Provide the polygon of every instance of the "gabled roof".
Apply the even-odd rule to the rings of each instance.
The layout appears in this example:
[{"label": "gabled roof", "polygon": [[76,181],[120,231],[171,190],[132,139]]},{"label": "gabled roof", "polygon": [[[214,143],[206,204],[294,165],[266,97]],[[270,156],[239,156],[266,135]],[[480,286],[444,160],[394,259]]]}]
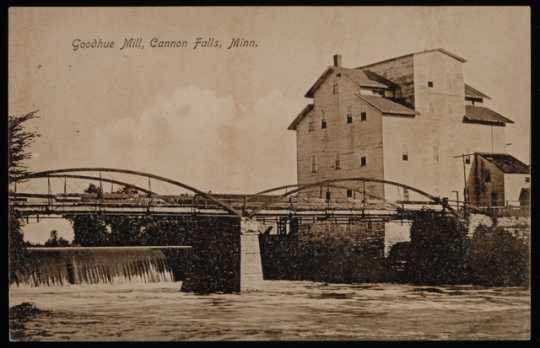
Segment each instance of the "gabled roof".
[{"label": "gabled roof", "polygon": [[465,96],[466,98],[477,99],[491,99],[490,97],[476,89],[471,86],[467,84],[465,84]]},{"label": "gabled roof", "polygon": [[356,68],[357,69],[362,69],[375,65],[407,57],[431,52],[438,51],[447,55],[463,63],[467,62],[466,61],[465,59],[445,49],[441,48],[437,48],[435,49],[425,50],[407,54],[400,56],[388,59],[387,59],[366,65]]},{"label": "gabled roof", "polygon": [[466,105],[465,113],[466,113],[463,119],[463,123],[473,123],[490,125],[501,126],[505,126],[506,123],[514,123],[513,121],[490,109],[486,107],[480,106]]},{"label": "gabled roof", "polygon": [[493,164],[505,174],[529,174],[529,166],[522,162],[516,158],[509,154],[493,153],[476,153],[486,160]]},{"label": "gabled roof", "polygon": [[417,114],[414,110],[409,108],[390,99],[380,96],[357,95],[358,97],[365,101],[372,106],[384,114],[392,115],[413,116]]},{"label": "gabled roof", "polygon": [[362,71],[361,70],[329,66],[323,73],[306,93],[305,96],[307,98],[313,98],[315,92],[325,81],[333,72],[340,73],[344,76],[350,79],[357,84],[362,87],[381,88],[388,89],[389,86],[378,81],[373,78],[373,74],[369,75]]},{"label": "gabled roof", "polygon": [[300,122],[304,117],[306,115],[314,108],[314,104],[308,104],[298,115],[292,122],[289,126],[288,129],[289,130],[296,130],[296,128]]}]

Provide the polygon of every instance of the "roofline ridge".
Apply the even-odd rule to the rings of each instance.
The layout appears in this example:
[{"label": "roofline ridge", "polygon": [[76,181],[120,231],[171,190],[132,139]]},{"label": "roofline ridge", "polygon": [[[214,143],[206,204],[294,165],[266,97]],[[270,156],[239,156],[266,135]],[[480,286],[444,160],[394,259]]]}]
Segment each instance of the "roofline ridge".
[{"label": "roofline ridge", "polygon": [[467,60],[451,52],[444,48],[440,47],[439,48],[427,49],[406,54],[391,58],[371,63],[354,68],[357,69],[362,69],[375,65],[398,59],[404,58],[408,56],[412,56],[420,54],[438,51],[447,55],[463,63],[467,62]]}]

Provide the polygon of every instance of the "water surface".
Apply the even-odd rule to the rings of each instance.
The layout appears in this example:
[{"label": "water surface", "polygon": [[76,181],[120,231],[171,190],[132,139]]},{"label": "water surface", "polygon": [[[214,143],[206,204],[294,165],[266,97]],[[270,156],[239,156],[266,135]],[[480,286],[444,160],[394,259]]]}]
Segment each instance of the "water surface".
[{"label": "water surface", "polygon": [[167,341],[186,340],[397,340],[510,339],[529,339],[530,305],[529,290],[521,288],[487,288],[475,286],[420,286],[397,284],[328,284],[312,282],[264,281],[260,290],[239,294],[198,295],[179,292],[180,282],[79,285],[10,288],[10,306],[25,302],[33,302],[38,308],[49,311],[41,314],[24,323],[24,328],[11,331],[12,339],[41,341],[54,340],[163,340]]}]

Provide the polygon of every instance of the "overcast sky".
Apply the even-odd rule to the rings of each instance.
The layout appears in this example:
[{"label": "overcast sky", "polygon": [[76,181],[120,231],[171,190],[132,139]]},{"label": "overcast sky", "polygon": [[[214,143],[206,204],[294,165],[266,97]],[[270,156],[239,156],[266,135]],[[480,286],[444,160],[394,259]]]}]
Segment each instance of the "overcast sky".
[{"label": "overcast sky", "polygon": [[[182,181],[198,188],[215,192],[252,192],[296,181],[295,133],[286,127],[308,101],[302,95],[332,61],[332,54],[341,53],[344,67],[354,67],[421,50],[442,47],[468,60],[463,67],[466,82],[492,97],[487,106],[517,122],[506,127],[508,151],[529,164],[530,94],[530,10],[525,7],[338,7],[178,8],[9,8],[9,114],[22,114],[38,108],[41,119],[32,122],[42,135],[33,148],[35,155],[28,163],[31,170],[87,166],[103,166],[142,170]],[[115,49],[72,49],[74,39],[87,40],[115,41]],[[149,42],[154,37],[163,40],[188,40],[189,48],[151,48]],[[226,50],[231,38],[256,40],[258,47]],[[191,43],[197,38],[221,40],[223,48],[193,48]],[[145,49],[120,50],[124,39],[142,37]]]}]

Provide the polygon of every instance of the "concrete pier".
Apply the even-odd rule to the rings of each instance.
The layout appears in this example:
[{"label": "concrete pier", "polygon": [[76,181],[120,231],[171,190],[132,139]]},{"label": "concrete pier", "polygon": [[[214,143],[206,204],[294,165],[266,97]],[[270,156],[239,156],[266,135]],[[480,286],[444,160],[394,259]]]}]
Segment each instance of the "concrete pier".
[{"label": "concrete pier", "polygon": [[240,256],[240,291],[256,290],[261,288],[263,280],[263,276],[261,254],[259,240],[258,236],[261,230],[261,225],[258,221],[242,218],[241,221]]},{"label": "concrete pier", "polygon": [[244,218],[232,217],[210,218],[199,217],[193,224],[194,233],[192,242],[193,250],[193,258],[182,287],[182,291],[201,293],[226,293],[246,291],[260,289],[263,278],[261,255],[258,236],[263,226],[260,222]]}]

